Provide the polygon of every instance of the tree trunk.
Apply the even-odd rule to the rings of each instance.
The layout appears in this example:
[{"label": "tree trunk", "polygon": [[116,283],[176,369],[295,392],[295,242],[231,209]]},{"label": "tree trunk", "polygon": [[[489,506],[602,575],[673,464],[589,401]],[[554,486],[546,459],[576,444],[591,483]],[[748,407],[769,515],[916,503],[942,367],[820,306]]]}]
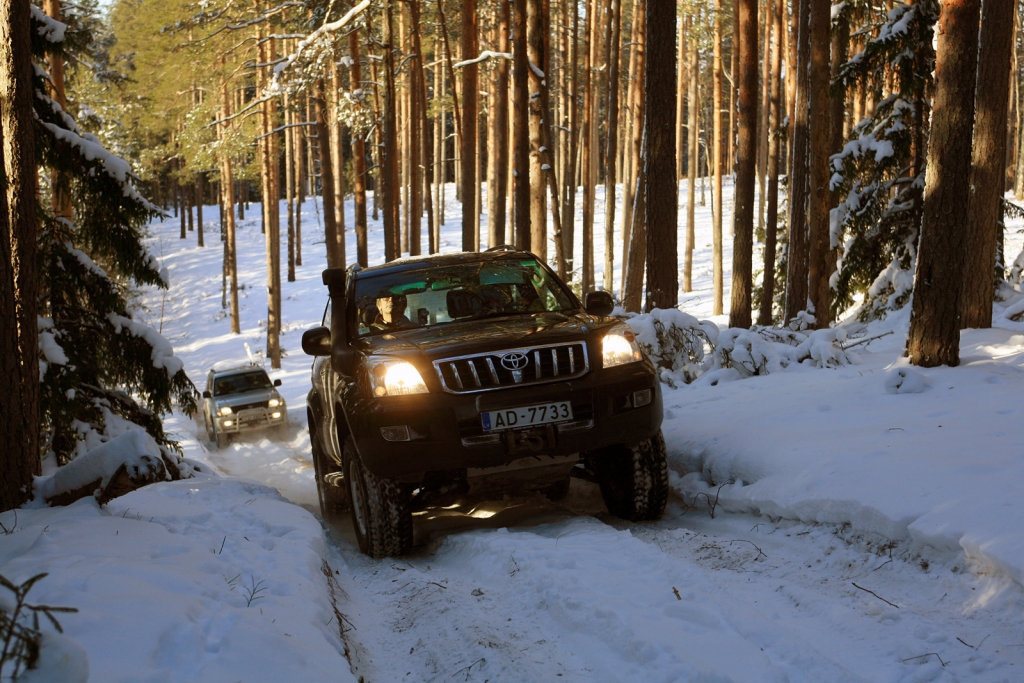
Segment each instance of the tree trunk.
[{"label": "tree trunk", "polygon": [[[631,133],[630,148],[627,152],[629,172],[624,174],[623,263],[623,282],[634,282],[638,287],[642,287],[643,273],[639,274],[639,280],[633,280],[628,272],[634,261],[630,255],[633,242],[633,228],[637,225],[643,225],[643,218],[639,222],[634,215],[635,207],[645,207],[645,202],[638,202],[635,197],[642,165],[643,120],[645,115],[644,65],[646,57],[645,40],[646,35],[645,14],[645,0],[635,0],[633,15],[635,43],[633,47],[635,60],[631,60],[632,86],[629,129]],[[624,283],[622,297],[635,296],[635,307],[629,310],[639,310],[642,294],[640,290],[629,293],[629,289]],[[638,261],[642,269],[647,257]]]},{"label": "tree trunk", "polygon": [[563,240],[567,273],[571,273],[574,268],[575,246],[575,211],[578,146],[580,142],[579,101],[577,96],[579,80],[578,51],[579,35],[579,2],[572,2],[573,17],[569,60],[571,64],[571,83],[569,91],[568,118],[568,148],[565,155],[565,164],[562,176],[562,202],[561,215],[565,217]]},{"label": "tree trunk", "polygon": [[336,60],[331,59],[331,105],[328,110],[330,114],[330,129],[331,139],[330,152],[333,180],[333,196],[332,209],[334,213],[338,240],[340,241],[344,257],[341,265],[346,266],[348,257],[345,253],[346,230],[344,210],[344,193],[345,195],[343,142],[345,131],[345,127],[340,117],[341,77]]},{"label": "tree trunk", "polygon": [[809,241],[806,204],[808,188],[808,94],[809,84],[807,76],[810,59],[809,18],[811,0],[799,0],[797,52],[797,62],[794,76],[796,91],[794,103],[792,157],[790,161],[789,208],[789,224],[787,288],[785,322],[790,321],[808,306]]},{"label": "tree trunk", "polygon": [[514,28],[513,32],[514,52],[513,77],[514,155],[513,164],[515,245],[521,249],[528,250],[531,243],[530,216],[529,155],[529,131],[528,127],[529,109],[528,75],[529,63],[527,52],[527,0],[513,0]]},{"label": "tree trunk", "polygon": [[765,224],[765,215],[767,199],[767,166],[769,126],[770,90],[772,45],[771,44],[771,30],[772,0],[762,0],[765,8],[764,14],[767,20],[763,22],[763,41],[760,104],[757,142],[758,146],[757,159],[757,178],[759,195],[758,210],[758,230],[763,232]]},{"label": "tree trunk", "polygon": [[[675,308],[678,301],[677,235],[678,231],[678,181],[676,173],[676,130],[675,111],[677,78],[673,59],[653,59],[646,60],[645,71],[646,114],[644,122],[648,145],[645,157],[646,233],[647,293],[645,310]],[[649,2],[645,5],[648,47],[652,55],[675,54],[675,24],[676,16],[674,2]]]},{"label": "tree trunk", "polygon": [[974,121],[975,90],[978,60],[978,32],[981,0],[944,0],[936,29],[935,94],[927,166],[921,235],[907,349],[912,364],[929,367],[959,364],[960,318],[964,275],[970,186],[962,180],[969,177],[972,158],[971,137]]},{"label": "tree trunk", "polygon": [[332,145],[329,122],[324,79],[320,77],[316,83],[315,105],[316,125],[318,140],[318,154],[320,166],[322,200],[328,268],[345,267],[345,247],[342,234],[338,230],[334,208],[334,172],[330,149]]},{"label": "tree trunk", "polygon": [[[221,161],[221,185],[224,193],[225,217],[225,267],[228,283],[228,298],[230,306],[230,317],[231,333],[240,334],[240,325],[237,270],[236,223],[233,208],[235,200],[233,172],[231,158],[225,153]],[[222,126],[223,135],[226,139],[231,124],[226,120],[231,114],[231,100],[228,82],[226,79],[222,86],[222,117],[225,121]]]},{"label": "tree trunk", "polygon": [[600,34],[601,0],[589,0],[585,33],[587,37],[588,51],[585,59],[584,102],[582,128],[584,139],[582,154],[583,214],[582,230],[583,234],[583,251],[582,290],[584,294],[594,289],[594,232],[595,196],[599,162],[597,144],[597,92],[599,88],[599,77],[596,69],[601,57],[600,50]]},{"label": "tree trunk", "polygon": [[385,261],[392,261],[401,255],[400,249],[398,192],[399,188],[398,173],[398,148],[396,117],[395,71],[395,54],[396,46],[394,40],[393,0],[383,0],[384,28],[383,32],[384,72],[383,125],[383,135],[378,182],[375,186],[375,195],[380,195],[383,217],[385,240]]},{"label": "tree trunk", "polygon": [[285,186],[287,221],[288,252],[287,273],[287,280],[291,282],[295,281],[295,192],[295,137],[290,126],[295,124],[297,117],[289,105],[289,97],[287,93],[283,97],[284,105],[285,128],[284,135],[285,167]]},{"label": "tree trunk", "polygon": [[[641,310],[645,265],[647,258],[646,216],[647,196],[646,164],[640,164],[636,187],[634,192],[633,225],[631,230],[624,288],[623,307],[628,311],[637,312]],[[647,133],[642,129],[641,152],[639,158],[643,159],[647,157]]]},{"label": "tree trunk", "polygon": [[829,220],[830,198],[829,183],[831,175],[828,162],[831,129],[830,122],[829,68],[830,54],[830,0],[810,0],[809,28],[810,58],[809,110],[815,114],[809,118],[809,150],[808,159],[810,192],[808,217],[809,229],[808,292],[818,328],[827,328],[831,320],[830,291],[829,283],[834,264],[830,243],[830,225]]},{"label": "tree trunk", "polygon": [[991,328],[994,293],[997,238],[1001,229],[1002,197],[1005,181],[1004,167],[1006,155],[1009,85],[1006,75],[1009,69],[1012,47],[1014,3],[984,2],[981,26],[970,186],[971,190],[967,223],[974,231],[964,243],[964,280],[961,328]]},{"label": "tree trunk", "polygon": [[0,86],[0,162],[6,179],[4,191],[0,189],[0,320],[5,321],[0,332],[0,512],[20,506],[30,497],[33,475],[40,474],[40,368],[38,360],[38,313],[36,185],[36,169],[31,51],[30,0],[13,0],[0,4]]},{"label": "tree trunk", "polygon": [[[421,162],[417,170],[419,193],[418,203],[414,208],[417,217],[414,226],[418,235],[420,228],[420,216],[425,210],[427,217],[428,241],[428,253],[435,253],[437,244],[434,227],[433,205],[427,169],[432,168],[431,142],[429,133],[431,129],[428,114],[426,92],[426,73],[424,64],[420,26],[419,0],[410,0],[412,23],[413,48],[415,57],[415,68],[417,75],[415,93],[419,144],[418,149]],[[416,242],[419,253],[422,244],[419,238]]]},{"label": "tree trunk", "polygon": [[682,181],[686,156],[685,151],[686,137],[682,130],[685,125],[685,102],[688,85],[688,80],[686,67],[688,60],[686,33],[688,29],[685,20],[679,19],[679,31],[677,41],[677,57],[676,62],[678,66],[677,73],[676,126],[676,171],[677,183]]},{"label": "tree trunk", "polygon": [[[690,64],[689,69],[688,139],[688,188],[686,242],[684,256],[683,292],[692,292],[692,278],[695,235],[695,217],[696,183],[699,161],[699,120],[698,113],[700,105],[699,100],[699,42],[694,40],[689,53]],[[687,15],[687,26],[692,26],[692,15]]]},{"label": "tree trunk", "polygon": [[294,156],[294,181],[293,193],[294,201],[295,263],[297,267],[302,266],[302,239],[301,222],[303,198],[302,182],[303,168],[303,143],[305,136],[306,126],[292,129],[291,134]]},{"label": "tree trunk", "polygon": [[753,231],[757,153],[756,144],[757,133],[758,59],[757,0],[738,0],[739,25],[735,34],[733,49],[738,52],[737,72],[734,76],[738,82],[738,153],[735,184],[733,265],[729,327],[749,328],[752,322],[751,315]]},{"label": "tree trunk", "polygon": [[[479,209],[476,205],[477,161],[477,133],[478,65],[474,63],[462,67],[462,131],[460,155],[461,185],[463,207],[462,224],[462,251],[475,251],[479,237],[478,224]],[[463,59],[474,59],[478,54],[476,0],[462,0],[461,26],[462,32],[462,51]]]},{"label": "tree trunk", "polygon": [[[366,176],[366,159],[365,138],[363,133],[352,136],[353,173],[354,179],[353,185],[355,216],[355,226],[357,249],[357,262],[362,267],[368,267]],[[350,56],[352,60],[352,64],[350,68],[350,90],[353,95],[358,91],[362,92],[361,66],[358,33],[356,29],[349,36]]]},{"label": "tree trunk", "polygon": [[722,211],[723,207],[722,194],[722,140],[725,135],[722,119],[722,34],[721,26],[722,0],[715,0],[714,12],[713,55],[713,146],[712,172],[714,185],[712,198],[713,214],[713,315],[722,315],[724,307],[724,296]]},{"label": "tree trunk", "polygon": [[[507,152],[509,148],[509,65],[507,60],[501,59],[495,70],[490,129],[494,132],[488,155],[489,166],[488,175],[488,247],[494,247],[505,243],[506,222],[505,217],[509,159]],[[511,2],[499,2],[497,35],[497,50],[502,53],[509,53],[509,38]]]},{"label": "tree trunk", "polygon": [[[614,229],[616,198],[616,166],[615,161],[618,155],[619,73],[620,53],[617,47],[620,41],[621,0],[610,0],[609,16],[610,30],[610,47],[608,58],[607,131],[606,149],[605,196],[605,241],[604,290],[611,292],[614,287],[614,258],[615,254]],[[682,101],[681,93],[678,98]]]},{"label": "tree trunk", "polygon": [[547,76],[543,71],[545,62],[544,43],[544,25],[541,0],[527,0],[527,54],[531,64],[528,81],[528,87],[531,94],[529,109],[529,142],[530,226],[531,230],[530,251],[542,260],[547,261],[547,212],[545,172],[543,168],[543,121],[550,114],[542,109],[543,98],[539,95],[544,88]]},{"label": "tree trunk", "polygon": [[782,98],[782,55],[783,15],[785,11],[785,0],[768,0],[775,4],[772,20],[772,33],[775,46],[771,59],[769,138],[768,165],[767,169],[768,187],[765,235],[764,267],[758,325],[769,326],[773,321],[773,310],[779,191],[779,172],[781,149],[782,118],[784,114]]}]

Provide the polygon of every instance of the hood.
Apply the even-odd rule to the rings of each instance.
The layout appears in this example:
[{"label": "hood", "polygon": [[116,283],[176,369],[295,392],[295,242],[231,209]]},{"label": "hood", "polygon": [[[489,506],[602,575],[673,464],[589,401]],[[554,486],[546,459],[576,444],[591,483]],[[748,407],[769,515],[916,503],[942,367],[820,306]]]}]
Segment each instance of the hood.
[{"label": "hood", "polygon": [[363,339],[365,352],[370,354],[387,353],[403,354],[418,351],[430,360],[507,349],[582,340],[593,330],[618,321],[612,319],[597,317],[584,313],[541,312],[529,315],[520,315],[452,323],[430,327],[409,329],[394,333],[371,336]]}]

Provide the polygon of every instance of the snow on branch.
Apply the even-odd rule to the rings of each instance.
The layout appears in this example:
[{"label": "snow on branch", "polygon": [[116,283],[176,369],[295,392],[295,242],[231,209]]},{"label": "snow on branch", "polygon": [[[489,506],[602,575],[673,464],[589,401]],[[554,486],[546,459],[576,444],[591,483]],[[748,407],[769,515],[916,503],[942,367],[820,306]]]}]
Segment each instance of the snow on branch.
[{"label": "snow on branch", "polygon": [[184,366],[183,362],[174,355],[172,346],[164,337],[151,327],[115,313],[109,313],[106,318],[114,327],[116,333],[121,333],[123,329],[136,337],[143,339],[152,347],[151,355],[153,366],[167,371],[168,377],[173,378]]},{"label": "snow on branch", "polygon": [[512,60],[514,56],[510,53],[504,53],[487,50],[480,53],[479,56],[473,59],[461,61],[452,65],[452,69],[458,69],[470,65],[480,63],[492,58],[497,59],[503,59]]},{"label": "snow on branch", "polygon": [[362,0],[337,21],[324,24],[313,32],[298,44],[295,52],[287,57],[283,62],[274,66],[274,81],[276,82],[280,74],[294,64],[308,47],[324,36],[339,30],[345,26],[370,5],[370,0]]},{"label": "snow on branch", "polygon": [[51,43],[58,44],[62,43],[64,39],[67,25],[54,19],[45,14],[42,10],[34,5],[30,5],[32,16],[34,20],[42,25],[37,29],[38,34]]}]

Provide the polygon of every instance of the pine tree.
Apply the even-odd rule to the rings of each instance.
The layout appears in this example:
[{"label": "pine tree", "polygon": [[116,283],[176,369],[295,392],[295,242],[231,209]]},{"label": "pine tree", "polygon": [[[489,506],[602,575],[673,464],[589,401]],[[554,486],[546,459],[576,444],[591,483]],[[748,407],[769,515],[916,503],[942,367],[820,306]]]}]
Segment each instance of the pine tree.
[{"label": "pine tree", "polygon": [[[74,221],[45,213],[39,217],[38,235],[40,272],[38,292],[40,322],[41,422],[45,447],[63,463],[136,424],[147,430],[164,449],[166,462],[175,473],[179,463],[170,450],[177,445],[164,434],[159,415],[171,410],[173,400],[188,415],[196,409],[195,391],[169,344],[156,331],[132,319],[127,293],[127,285],[168,286],[157,262],[142,245],[144,223],[161,212],[141,195],[129,165],[97,143],[95,138],[85,133],[59,104],[47,96],[43,77],[38,70],[33,82],[36,124],[33,133],[39,165],[63,171]],[[64,26],[33,11],[32,54],[38,59],[44,55],[64,59]],[[88,35],[73,36],[79,45],[90,43]]]}]

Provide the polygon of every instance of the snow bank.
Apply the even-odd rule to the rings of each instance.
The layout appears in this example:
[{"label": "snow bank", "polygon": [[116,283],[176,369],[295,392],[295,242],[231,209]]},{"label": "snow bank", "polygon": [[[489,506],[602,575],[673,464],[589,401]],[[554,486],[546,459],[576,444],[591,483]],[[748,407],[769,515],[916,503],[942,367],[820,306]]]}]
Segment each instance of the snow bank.
[{"label": "snow bank", "polygon": [[1024,585],[1024,538],[1019,529],[1024,507],[1020,491],[1024,478],[1024,442],[1020,396],[1024,393],[1024,335],[1003,329],[964,331],[959,368],[912,369],[899,362],[906,328],[902,333],[874,342],[878,347],[860,365],[840,367],[832,372],[777,373],[737,383],[698,383],[664,394],[667,418],[663,427],[673,468],[686,476],[676,480],[677,490],[691,503],[699,493],[718,494],[722,509],[753,512],[803,521],[853,525],[856,529],[965,553],[987,565],[999,568]]},{"label": "snow bank", "polygon": [[48,501],[91,485],[98,489],[105,489],[120,467],[125,467],[132,481],[159,481],[168,477],[160,448],[151,436],[141,429],[132,429],[81,455],[59,469],[52,476],[38,477],[35,483],[36,497]]},{"label": "snow bank", "polygon": [[[76,607],[78,613],[58,615],[66,636],[88,654],[90,680],[115,683],[144,680],[273,683],[284,681],[352,681],[324,572],[324,544],[321,526],[312,514],[282,499],[274,490],[251,481],[208,477],[155,484],[118,498],[102,509],[91,497],[62,508],[21,509],[0,514],[0,520],[12,533],[0,536],[0,573],[16,584],[45,570],[50,575],[35,585],[30,596],[32,603]],[[76,677],[63,675],[24,680],[77,681]],[[53,650],[54,656],[74,650],[71,646]],[[48,640],[53,629],[43,620]]]}]

